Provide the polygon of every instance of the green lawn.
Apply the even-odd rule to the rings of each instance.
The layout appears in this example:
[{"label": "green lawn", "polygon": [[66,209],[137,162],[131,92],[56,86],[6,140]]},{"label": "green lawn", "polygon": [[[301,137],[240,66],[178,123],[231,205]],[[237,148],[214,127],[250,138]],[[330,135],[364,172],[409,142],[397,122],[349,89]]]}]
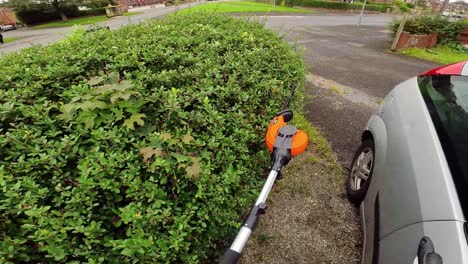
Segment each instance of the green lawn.
[{"label": "green lawn", "polygon": [[[36,26],[32,27],[35,29],[55,28],[58,27],[67,27],[77,25],[85,25],[94,24],[100,22],[106,21],[110,19],[105,15],[99,15],[101,16],[86,17],[71,19],[67,21],[64,22],[60,21],[51,22],[49,23]],[[127,12],[129,13],[124,13],[123,16],[131,16],[136,15],[142,13],[140,12]]]},{"label": "green lawn", "polygon": [[21,38],[17,37],[12,37],[10,38],[6,38],[2,39],[4,40],[4,43],[12,42],[17,40]]},{"label": "green lawn", "polygon": [[430,49],[425,49],[409,48],[402,51],[402,53],[411,56],[420,58],[445,64],[453,63],[465,60],[468,60],[468,53],[464,53],[456,52],[449,48],[444,46],[435,47]]},{"label": "green lawn", "polygon": [[301,13],[305,13],[312,12],[311,10],[295,8],[286,7],[282,6],[272,6],[271,4],[267,4],[254,2],[218,2],[216,3],[209,3],[197,6],[179,11],[179,13],[184,13],[196,11],[205,11],[217,13],[238,13],[261,12],[284,12]]},{"label": "green lawn", "polygon": [[121,15],[126,16],[131,16],[141,14],[144,12],[128,12]]}]

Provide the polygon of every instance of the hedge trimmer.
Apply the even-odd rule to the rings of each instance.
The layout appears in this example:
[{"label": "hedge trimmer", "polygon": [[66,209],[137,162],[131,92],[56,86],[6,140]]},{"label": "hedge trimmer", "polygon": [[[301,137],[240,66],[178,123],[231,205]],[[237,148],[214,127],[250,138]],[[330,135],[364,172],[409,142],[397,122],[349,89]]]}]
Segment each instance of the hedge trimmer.
[{"label": "hedge trimmer", "polygon": [[272,166],[267,179],[257,200],[231,246],[225,253],[220,263],[223,264],[233,264],[238,263],[241,253],[251,234],[261,214],[264,214],[267,207],[266,202],[268,196],[276,180],[281,178],[281,169],[290,162],[291,157],[298,155],[306,149],[308,142],[308,137],[306,133],[286,123],[293,119],[293,112],[288,109],[287,110],[297,84],[293,84],[291,95],[286,101],[282,111],[275,116],[270,123],[265,138],[267,146],[271,154],[272,160]]}]

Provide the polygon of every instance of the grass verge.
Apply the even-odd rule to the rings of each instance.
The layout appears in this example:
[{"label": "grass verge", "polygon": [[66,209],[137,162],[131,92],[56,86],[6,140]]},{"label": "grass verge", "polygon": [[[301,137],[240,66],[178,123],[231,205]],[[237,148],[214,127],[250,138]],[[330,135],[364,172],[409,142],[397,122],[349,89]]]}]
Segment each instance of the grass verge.
[{"label": "grass verge", "polygon": [[462,53],[454,51],[450,48],[445,46],[440,46],[429,49],[407,48],[402,51],[403,54],[432,61],[437,62],[444,64],[448,64],[457,62],[465,60],[468,60],[468,53]]},{"label": "grass verge", "polygon": [[308,150],[301,155],[292,159],[289,165],[283,170],[283,177],[274,188],[268,204],[269,208],[265,216],[261,219],[257,228],[249,241],[242,259],[242,263],[250,264],[257,263],[349,263],[358,263],[360,258],[361,242],[361,234],[359,226],[359,219],[356,209],[347,201],[344,186],[346,177],[344,170],[337,160],[328,142],[318,130],[311,126],[305,117],[297,113],[294,118],[294,125],[303,130],[309,135],[310,143]]},{"label": "grass verge", "polygon": [[142,12],[128,12],[121,15],[124,16],[128,16],[126,17],[140,14],[144,13]]},{"label": "grass verge", "polygon": [[21,38],[17,37],[12,37],[10,38],[4,38],[4,43],[7,43],[15,41]]},{"label": "grass verge", "polygon": [[[85,25],[94,24],[99,22],[103,22],[112,19],[110,18],[109,18],[105,15],[101,15],[99,16],[85,17],[73,19],[67,20],[69,21],[57,21],[39,25],[38,26],[34,26],[33,29],[44,29],[48,28],[67,27],[77,25]],[[136,15],[142,13],[140,12],[127,12],[129,13],[124,13],[123,16],[131,16]]]},{"label": "grass verge", "polygon": [[267,12],[277,12],[300,13],[309,13],[314,11],[305,9],[293,8],[281,6],[273,6],[269,4],[260,3],[254,2],[219,2],[215,3],[210,3],[193,7],[179,11],[179,13],[186,13],[196,11],[204,11],[218,13],[244,13]]}]

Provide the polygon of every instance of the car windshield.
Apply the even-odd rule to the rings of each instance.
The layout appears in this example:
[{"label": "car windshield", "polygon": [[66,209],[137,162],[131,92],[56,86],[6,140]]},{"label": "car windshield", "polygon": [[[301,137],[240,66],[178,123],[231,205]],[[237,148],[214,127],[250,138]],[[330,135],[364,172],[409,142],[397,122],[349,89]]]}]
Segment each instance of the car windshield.
[{"label": "car windshield", "polygon": [[424,76],[419,78],[419,86],[432,120],[437,132],[454,180],[459,198],[462,205],[465,216],[468,216],[468,132],[468,77],[462,76],[438,75],[440,76]]}]

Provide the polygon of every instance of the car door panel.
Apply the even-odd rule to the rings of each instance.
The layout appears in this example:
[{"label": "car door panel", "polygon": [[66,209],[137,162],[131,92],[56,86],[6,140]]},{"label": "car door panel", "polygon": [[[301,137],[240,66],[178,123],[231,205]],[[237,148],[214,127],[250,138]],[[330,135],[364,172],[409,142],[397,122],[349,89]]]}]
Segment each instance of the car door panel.
[{"label": "car door panel", "polygon": [[468,249],[464,229],[464,223],[457,221],[433,221],[414,224],[400,229],[385,237],[380,241],[379,260],[378,264],[412,263],[412,264],[417,256],[418,247],[422,238],[426,236],[430,238],[434,246],[435,252],[441,256],[444,264],[449,264],[468,263]]},{"label": "car door panel", "polygon": [[399,229],[412,224],[424,221],[441,220],[452,220],[465,221],[458,200],[448,166],[429,115],[418,89],[415,77],[399,85],[391,92],[393,99],[391,104],[384,105],[381,115],[386,125],[387,151],[385,155],[385,161],[379,171],[382,181],[378,189],[381,205],[381,227],[380,234],[381,238]]}]

